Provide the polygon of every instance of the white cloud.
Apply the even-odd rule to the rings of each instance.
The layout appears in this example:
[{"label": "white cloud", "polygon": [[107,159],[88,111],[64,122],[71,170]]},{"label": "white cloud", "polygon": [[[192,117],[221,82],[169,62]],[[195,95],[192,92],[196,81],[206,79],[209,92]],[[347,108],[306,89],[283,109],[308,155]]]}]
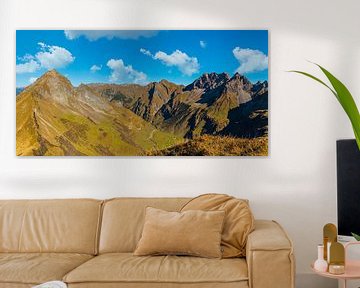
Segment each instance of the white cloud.
[{"label": "white cloud", "polygon": [[201,48],[206,48],[207,44],[205,41],[201,40],[200,41],[199,43]]},{"label": "white cloud", "polygon": [[140,52],[148,56],[153,57],[153,56],[150,51],[143,48],[142,49],[141,47]]},{"label": "white cloud", "polygon": [[123,61],[122,59],[111,59],[107,62],[107,66],[112,70],[111,73],[109,80],[112,82],[126,83],[130,83],[145,84],[147,81],[147,75],[144,73],[140,71],[135,70],[131,65],[126,66]]},{"label": "white cloud", "polygon": [[145,49],[141,48],[140,52],[146,55],[151,57],[156,60],[160,60],[165,65],[170,67],[174,66],[178,68],[184,75],[190,76],[195,73],[199,72],[200,65],[197,58],[188,56],[187,54],[179,50],[175,50],[172,54],[168,54],[162,51],[159,51],[154,55],[149,51]]},{"label": "white cloud", "polygon": [[102,68],[101,64],[100,66],[96,65],[92,65],[90,69],[91,72],[94,73],[102,69]]},{"label": "white cloud", "polygon": [[29,80],[30,85],[31,84],[35,82],[38,78],[36,77],[30,77]]},{"label": "white cloud", "polygon": [[50,69],[61,68],[66,66],[71,63],[75,60],[75,57],[66,49],[62,47],[57,46],[53,46],[47,45],[41,42],[37,43],[40,45],[42,51],[38,52],[35,56],[42,68]]},{"label": "white cloud", "polygon": [[23,62],[27,62],[35,58],[34,56],[29,54],[25,54],[24,56],[17,57],[17,59]]},{"label": "white cloud", "polygon": [[21,57],[16,58],[20,61],[25,63],[16,64],[16,74],[28,73],[32,73],[42,68],[49,69],[61,68],[66,66],[74,61],[75,57],[66,49],[62,47],[56,46],[51,46],[46,44],[42,42],[37,43],[40,47],[40,51],[34,55],[27,54]]},{"label": "white cloud", "polygon": [[17,74],[28,73],[32,73],[40,69],[40,64],[34,60],[32,59],[27,62],[19,64],[16,65],[16,72]]},{"label": "white cloud", "polygon": [[233,49],[233,53],[235,57],[239,62],[240,66],[237,68],[236,72],[240,73],[241,74],[254,72],[258,71],[262,71],[268,68],[268,56],[266,55],[262,52],[258,50],[254,50],[246,48],[247,49],[243,49],[241,48],[237,47]]},{"label": "white cloud", "polygon": [[38,42],[37,44],[43,49],[45,49],[47,45],[46,44],[42,42]]},{"label": "white cloud", "polygon": [[83,36],[90,41],[95,41],[101,38],[114,39],[112,38],[129,39],[137,39],[141,37],[149,38],[156,35],[159,31],[151,30],[65,30],[64,32],[67,39],[72,40],[76,39]]},{"label": "white cloud", "polygon": [[189,57],[186,53],[179,51],[181,50],[177,50],[170,54],[165,54],[167,53],[161,51],[157,52],[154,56],[154,59],[157,59],[163,62],[165,65],[170,66],[175,66],[184,74],[190,76],[195,73],[199,72],[200,65],[196,57]]}]

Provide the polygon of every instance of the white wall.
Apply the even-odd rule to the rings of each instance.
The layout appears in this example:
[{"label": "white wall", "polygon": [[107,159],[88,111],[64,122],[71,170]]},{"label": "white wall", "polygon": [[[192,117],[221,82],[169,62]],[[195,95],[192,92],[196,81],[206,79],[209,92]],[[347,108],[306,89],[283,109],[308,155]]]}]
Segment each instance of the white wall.
[{"label": "white wall", "polygon": [[[328,91],[307,79],[284,71],[295,68],[316,71],[306,60],[312,60],[322,64],[344,81],[360,103],[360,55],[359,16],[360,4],[358,0],[330,1],[326,0],[278,1],[258,0],[247,1],[241,0],[185,0],[173,1],[149,0],[145,1],[125,0],[63,0],[59,1],[33,0],[1,0],[0,7],[0,198],[45,198],[86,197],[105,198],[117,196],[191,196],[208,192],[228,193],[240,197],[250,198],[256,218],[276,219],[287,229],[295,244],[297,260],[298,287],[320,287],[321,278],[312,276],[309,265],[316,255],[316,244],[321,241],[321,230],[324,223],[336,221],[336,186],[335,139],[352,137],[350,125],[338,104]],[[166,29],[194,28],[199,29],[268,29],[270,37],[270,102],[271,154],[266,158],[100,158],[15,158],[15,30],[22,28],[47,29],[61,28]]]}]

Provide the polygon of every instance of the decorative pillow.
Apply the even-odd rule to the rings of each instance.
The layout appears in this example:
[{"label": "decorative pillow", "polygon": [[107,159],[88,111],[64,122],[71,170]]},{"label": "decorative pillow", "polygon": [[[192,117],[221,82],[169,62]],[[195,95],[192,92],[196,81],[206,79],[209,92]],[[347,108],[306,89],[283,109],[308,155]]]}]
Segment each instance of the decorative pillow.
[{"label": "decorative pillow", "polygon": [[150,207],[146,208],[145,220],[141,237],[133,254],[138,256],[151,255],[187,255],[204,257],[209,258],[221,258],[221,235],[225,215],[225,211],[197,211],[191,210],[183,212],[170,212]]},{"label": "decorative pillow", "polygon": [[182,207],[181,211],[196,210],[201,210],[214,211],[221,210],[226,212],[225,217],[224,226],[222,234],[221,246],[222,250],[222,257],[224,258],[241,257],[246,256],[246,243],[248,234],[254,230],[254,218],[248,204],[248,200],[241,200],[225,194],[203,194],[191,200]]}]

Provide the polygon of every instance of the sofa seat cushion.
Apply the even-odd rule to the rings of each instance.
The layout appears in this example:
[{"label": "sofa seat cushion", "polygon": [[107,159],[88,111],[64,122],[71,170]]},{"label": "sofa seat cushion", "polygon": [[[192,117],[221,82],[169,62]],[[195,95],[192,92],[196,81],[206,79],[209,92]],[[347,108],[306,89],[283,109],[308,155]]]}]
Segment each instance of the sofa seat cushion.
[{"label": "sofa seat cushion", "polygon": [[118,282],[131,283],[224,283],[243,282],[247,283],[248,277],[247,265],[244,259],[209,259],[197,257],[181,256],[135,256],[130,253],[112,253],[98,256],[78,267],[65,276],[63,280],[68,283],[99,283],[103,282],[114,283]]},{"label": "sofa seat cushion", "polygon": [[92,258],[93,256],[85,254],[59,253],[0,253],[0,285],[5,283],[32,284],[38,284],[54,280],[62,280],[63,276],[78,266]]}]

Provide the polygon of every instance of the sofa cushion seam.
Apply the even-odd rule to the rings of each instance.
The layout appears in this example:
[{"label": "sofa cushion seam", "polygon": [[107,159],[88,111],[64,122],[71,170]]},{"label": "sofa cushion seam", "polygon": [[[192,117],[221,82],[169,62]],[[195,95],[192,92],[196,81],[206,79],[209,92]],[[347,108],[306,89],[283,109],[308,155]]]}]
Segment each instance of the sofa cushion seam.
[{"label": "sofa cushion seam", "polygon": [[[95,257],[91,257],[91,258],[85,261],[79,265],[70,270],[62,277],[62,281],[66,282],[67,283],[65,280],[66,276],[71,273],[75,270],[89,261],[95,258],[96,256]],[[88,253],[87,255],[89,255]]]}]

